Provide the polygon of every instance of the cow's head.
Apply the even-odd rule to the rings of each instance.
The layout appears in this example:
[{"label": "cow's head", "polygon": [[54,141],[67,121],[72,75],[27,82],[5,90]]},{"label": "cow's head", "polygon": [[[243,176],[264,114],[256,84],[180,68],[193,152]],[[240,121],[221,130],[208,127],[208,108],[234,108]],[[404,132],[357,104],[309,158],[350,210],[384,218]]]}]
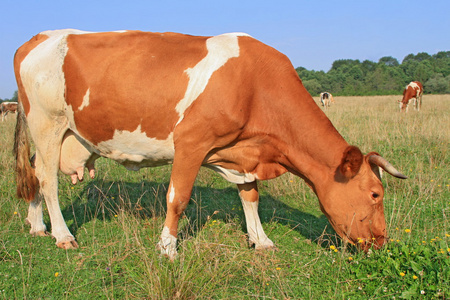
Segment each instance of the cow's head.
[{"label": "cow's head", "polygon": [[398,100],[399,106],[400,111],[405,111],[406,107],[407,109],[408,103],[404,103],[403,100]]},{"label": "cow's head", "polygon": [[326,187],[324,193],[319,196],[322,211],[325,213],[336,232],[345,240],[357,245],[364,250],[367,251],[370,247],[379,248],[385,243],[387,236],[383,202],[384,190],[381,181],[380,167],[388,173],[396,177],[405,179],[406,177],[398,171],[383,158],[376,153],[372,152],[365,156],[361,152],[357,147],[349,146],[345,151],[340,165],[336,170],[330,186]]}]

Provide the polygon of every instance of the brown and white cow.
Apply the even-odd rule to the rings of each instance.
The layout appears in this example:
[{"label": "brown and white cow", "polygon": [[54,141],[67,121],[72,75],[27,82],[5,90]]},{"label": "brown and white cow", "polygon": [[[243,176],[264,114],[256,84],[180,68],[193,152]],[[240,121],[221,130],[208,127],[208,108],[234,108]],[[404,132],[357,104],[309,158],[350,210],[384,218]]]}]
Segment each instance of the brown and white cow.
[{"label": "brown and white cow", "polygon": [[421,83],[417,81],[411,81],[405,88],[403,92],[403,96],[402,100],[399,101],[399,105],[400,111],[404,111],[408,112],[408,106],[411,101],[415,110],[420,111],[421,105],[422,105],[422,101],[423,87]]},{"label": "brown and white cow", "polygon": [[14,113],[17,111],[18,103],[16,102],[2,102],[0,105],[0,110],[2,118],[2,121],[4,121],[8,113]]},{"label": "brown and white cow", "polygon": [[332,94],[328,92],[322,92],[320,95],[320,101],[325,110],[332,105],[330,104],[335,102],[334,101]]},{"label": "brown and white cow", "polygon": [[[162,253],[173,259],[176,254],[178,220],[188,204],[195,179],[201,166],[209,167],[237,186],[244,209],[250,243],[257,248],[270,248],[275,245],[264,233],[258,214],[258,196],[257,181],[274,178],[288,171],[303,178],[318,196],[321,208],[338,234],[352,244],[362,239],[361,248],[379,247],[385,243],[386,231],[383,203],[384,190],[380,179],[379,166],[398,178],[406,178],[374,151],[364,156],[357,147],[349,145],[336,130],[306,90],[289,60],[283,54],[245,34],[233,33],[210,37],[192,36],[173,33],[155,33],[132,31],[95,33],[70,30],[41,32],[17,50],[14,61],[20,103],[15,142],[18,196],[30,201],[28,216],[32,234],[42,235],[47,231],[43,221],[42,198],[46,201],[57,246],[66,249],[79,247],[62,216],[58,200],[58,169],[75,179],[83,179],[85,166],[94,175],[94,160],[100,156],[111,158],[131,170],[173,163],[167,196],[167,213],[159,244]],[[29,164],[30,151],[26,134],[27,123],[36,148],[35,170]]]}]

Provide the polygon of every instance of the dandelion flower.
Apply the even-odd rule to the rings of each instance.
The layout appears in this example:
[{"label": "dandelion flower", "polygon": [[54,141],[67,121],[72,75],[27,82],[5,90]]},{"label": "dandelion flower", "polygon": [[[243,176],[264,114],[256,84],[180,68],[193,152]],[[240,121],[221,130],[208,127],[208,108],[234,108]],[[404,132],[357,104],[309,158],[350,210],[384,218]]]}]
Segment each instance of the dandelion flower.
[{"label": "dandelion flower", "polygon": [[281,270],[281,268],[279,267],[277,267],[276,270]]},{"label": "dandelion flower", "polygon": [[412,231],[410,229],[406,229],[404,230],[406,233],[410,233]]},{"label": "dandelion flower", "polygon": [[14,211],[14,215],[17,215],[19,213],[16,211]]},{"label": "dandelion flower", "polygon": [[333,245],[331,245],[330,248],[331,250],[335,250],[337,248]]},{"label": "dandelion flower", "polygon": [[351,257],[348,257],[348,260],[351,261],[353,260],[353,257],[349,256]]},{"label": "dandelion flower", "polygon": [[400,274],[399,275],[403,277],[406,275],[404,272],[400,272]]},{"label": "dandelion flower", "polygon": [[57,277],[59,276],[59,273],[57,272],[55,272],[54,276]]},{"label": "dandelion flower", "polygon": [[414,275],[413,274],[413,278],[414,280],[418,279],[418,276]]}]

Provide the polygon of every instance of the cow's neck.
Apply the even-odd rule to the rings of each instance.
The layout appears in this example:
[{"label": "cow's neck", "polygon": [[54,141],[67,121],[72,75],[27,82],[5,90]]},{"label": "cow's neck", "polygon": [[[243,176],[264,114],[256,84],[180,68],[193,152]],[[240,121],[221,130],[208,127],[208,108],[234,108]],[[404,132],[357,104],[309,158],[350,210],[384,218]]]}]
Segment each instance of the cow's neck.
[{"label": "cow's neck", "polygon": [[279,141],[280,150],[283,154],[280,159],[280,164],[284,166],[287,170],[303,178],[317,194],[317,187],[322,184],[327,184],[323,181],[333,180],[334,174],[342,159],[344,151],[348,144],[333,126],[331,122],[317,105],[309,94],[302,88],[297,96],[297,100],[288,102],[295,104],[286,111],[286,107],[280,108],[280,112],[288,112],[287,116],[281,116],[273,133]]}]

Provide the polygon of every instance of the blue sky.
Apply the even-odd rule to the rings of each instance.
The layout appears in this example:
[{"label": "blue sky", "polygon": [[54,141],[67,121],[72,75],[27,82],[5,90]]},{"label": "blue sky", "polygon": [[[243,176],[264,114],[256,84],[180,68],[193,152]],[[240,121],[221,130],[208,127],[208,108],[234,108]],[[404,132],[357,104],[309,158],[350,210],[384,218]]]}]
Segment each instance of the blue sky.
[{"label": "blue sky", "polygon": [[73,28],[92,31],[104,31],[124,29],[132,29],[161,32],[168,31],[179,32],[196,35],[213,35],[229,32],[245,32],[286,54],[291,60],[295,68],[301,66],[311,70],[329,70],[333,61],[340,59],[353,59],[378,61],[382,56],[393,56],[401,62],[405,56],[411,53],[426,52],[430,54],[450,50],[450,0],[442,0],[425,2],[416,0],[340,1],[324,0],[318,1],[294,0],[260,1],[233,0],[221,1],[207,0],[129,1],[103,0],[76,1],[58,0],[3,0],[0,12],[1,19],[0,34],[0,98],[10,98],[17,88],[14,78],[12,63],[15,50],[34,35],[42,31],[52,29]]}]

